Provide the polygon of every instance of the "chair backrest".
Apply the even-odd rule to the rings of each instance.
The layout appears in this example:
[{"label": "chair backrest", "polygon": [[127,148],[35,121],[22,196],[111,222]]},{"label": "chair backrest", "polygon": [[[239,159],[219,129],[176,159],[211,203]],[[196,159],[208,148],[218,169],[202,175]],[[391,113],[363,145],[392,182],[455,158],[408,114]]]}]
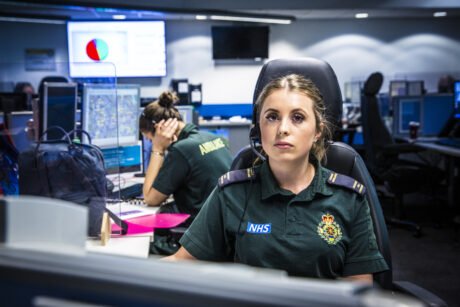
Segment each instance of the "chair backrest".
[{"label": "chair backrest", "polygon": [[[340,142],[333,142],[328,149],[326,156],[327,157],[325,167],[332,170],[354,178],[366,186],[366,197],[369,203],[370,210],[379,249],[389,266],[390,270],[382,273],[374,274],[374,279],[383,289],[392,289],[392,267],[389,239],[383,214],[372,179],[362,159],[356,151],[350,146]],[[275,60],[265,64],[260,73],[257,83],[254,95],[254,102],[264,86],[272,80],[289,73],[296,73],[309,78],[314,82],[319,82],[318,86],[324,97],[326,108],[330,117],[340,121],[342,109],[342,104],[340,90],[335,74],[331,67],[326,63],[320,60],[307,58],[308,59],[282,60]],[[233,170],[251,167],[256,157],[249,145],[240,151],[234,158],[231,168]],[[287,65],[283,69],[283,64]]]},{"label": "chair backrest", "polygon": [[361,97],[361,119],[362,123],[366,165],[373,174],[378,174],[376,156],[380,148],[386,145],[393,143],[393,139],[388,130],[381,117],[378,104],[377,95],[382,85],[383,79],[383,75],[378,72],[371,74],[365,83]]},{"label": "chair backrest", "polygon": [[262,68],[257,81],[253,97],[253,105],[263,89],[270,81],[289,74],[297,74],[302,75],[312,80],[322,94],[326,107],[326,118],[336,127],[341,127],[342,105],[342,98],[340,88],[335,74],[331,67],[327,62],[313,58],[299,58],[295,59],[277,59],[266,63]]}]

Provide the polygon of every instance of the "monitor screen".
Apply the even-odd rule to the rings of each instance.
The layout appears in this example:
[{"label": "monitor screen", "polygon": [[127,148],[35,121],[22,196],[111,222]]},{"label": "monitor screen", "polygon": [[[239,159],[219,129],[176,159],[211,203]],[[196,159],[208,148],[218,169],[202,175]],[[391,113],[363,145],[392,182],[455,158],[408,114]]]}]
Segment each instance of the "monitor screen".
[{"label": "monitor screen", "polygon": [[407,82],[405,81],[391,81],[390,84],[390,95],[391,97],[396,96],[403,96],[407,95]]},{"label": "monitor screen", "polygon": [[12,112],[9,116],[9,132],[18,151],[21,152],[27,147],[32,143],[28,138],[27,133],[27,122],[32,119],[33,119],[33,115],[32,111],[25,111],[21,112]]},{"label": "monitor screen", "polygon": [[213,26],[211,30],[212,34],[213,52],[213,59],[243,59],[268,58],[269,26],[242,26],[238,27],[234,26]]},{"label": "monitor screen", "polygon": [[166,76],[166,57],[165,26],[164,21],[72,21],[67,23],[68,52],[70,76],[74,78],[89,77],[151,77]]},{"label": "monitor screen", "polygon": [[[76,123],[75,119],[77,106],[77,85],[73,83],[64,83],[60,82],[54,83],[45,81],[43,89],[43,101],[40,108],[43,111],[39,113],[42,130],[40,129],[42,133],[48,128],[54,126],[58,126],[62,128],[67,132],[74,130]],[[50,130],[44,137],[44,139],[60,139],[63,133],[58,130]]]},{"label": "monitor screen", "polygon": [[30,97],[25,93],[10,93],[0,92],[0,112],[4,112],[7,113],[15,111],[24,111],[28,110],[28,104]]},{"label": "monitor screen", "polygon": [[460,118],[460,81],[456,81],[458,82],[455,82],[454,103],[454,118]]},{"label": "monitor screen", "polygon": [[400,100],[399,105],[399,129],[398,129],[400,133],[409,133],[409,122],[419,122],[421,126],[420,128],[422,129],[421,116],[421,101],[414,99],[407,99],[403,100]]},{"label": "monitor screen", "polygon": [[140,85],[116,85],[118,86],[103,84],[85,84],[83,89],[82,116],[82,126],[85,131],[89,133],[92,139],[92,143],[103,148],[129,145],[133,145],[137,143],[139,134],[138,122],[140,103]]},{"label": "monitor screen", "polygon": [[362,82],[358,81],[351,82],[351,86],[350,84],[351,90],[351,103],[358,104],[361,102],[361,96]]},{"label": "monitor screen", "polygon": [[135,144],[137,145],[114,147],[116,148],[103,148],[102,151],[104,158],[105,165],[107,174],[111,174],[133,172],[142,172],[142,163],[141,144]]},{"label": "monitor screen", "polygon": [[412,96],[418,96],[423,95],[424,85],[424,81],[409,81],[407,84],[407,95]]},{"label": "monitor screen", "polygon": [[184,123],[193,123],[193,117],[194,107],[192,106],[179,106],[175,107],[177,108],[181,116]]}]

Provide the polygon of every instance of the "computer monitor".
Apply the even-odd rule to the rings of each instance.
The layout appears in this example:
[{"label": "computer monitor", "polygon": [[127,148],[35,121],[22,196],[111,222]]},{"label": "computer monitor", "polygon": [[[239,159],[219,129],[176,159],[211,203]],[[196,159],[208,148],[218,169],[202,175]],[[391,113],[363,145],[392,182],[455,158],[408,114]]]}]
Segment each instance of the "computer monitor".
[{"label": "computer monitor", "polygon": [[407,94],[407,81],[390,81],[390,97],[399,96],[406,96]]},{"label": "computer monitor", "polygon": [[[54,126],[58,126],[62,128],[67,132],[69,132],[75,129],[76,122],[75,117],[77,106],[77,85],[73,83],[51,82],[44,82],[43,89],[42,101],[40,101],[39,121],[40,127],[40,135],[48,128]],[[59,139],[62,137],[62,133],[58,130],[52,130],[43,136],[43,139]]]},{"label": "computer monitor", "polygon": [[362,86],[362,82],[358,81],[352,81],[350,87],[351,85],[351,103],[354,104],[360,104],[361,100],[361,94]]},{"label": "computer monitor", "polygon": [[33,115],[32,111],[23,111],[21,112],[13,112],[8,115],[9,129],[10,134],[12,138],[16,148],[20,153],[32,143],[27,136],[27,122],[32,119],[33,119]]},{"label": "computer monitor", "polygon": [[455,91],[454,92],[454,118],[459,119],[460,119],[460,81],[456,81],[454,87]]},{"label": "computer monitor", "polygon": [[103,154],[107,174],[128,173],[138,173],[142,172],[143,168],[143,159],[142,154],[141,145],[138,141],[138,144],[134,145],[123,146],[111,148],[102,148],[101,150]]},{"label": "computer monitor", "polygon": [[82,119],[82,126],[85,131],[89,133],[92,139],[92,143],[102,148],[112,148],[120,146],[136,145],[138,141],[139,131],[138,125],[140,102],[140,85],[135,85],[121,84],[117,85],[97,84],[85,84],[83,88]]},{"label": "computer monitor", "polygon": [[438,136],[441,137],[451,137],[460,138],[460,81],[456,81],[454,85],[453,107],[453,111],[449,119],[441,130]]},{"label": "computer monitor", "polygon": [[418,122],[420,125],[420,130],[423,130],[422,106],[423,102],[421,97],[419,98],[402,98],[394,100],[394,134],[399,135],[409,135],[409,123],[413,121],[414,122]]},{"label": "computer monitor", "polygon": [[[28,106],[30,98],[29,94],[23,93],[10,93],[0,92],[0,111],[2,115],[8,114],[15,111],[24,111],[28,110]],[[2,117],[2,122],[4,120],[7,127],[9,128],[8,120],[9,120],[8,116]]]},{"label": "computer monitor", "polygon": [[407,84],[407,95],[410,96],[418,96],[423,95],[424,87],[424,81],[408,81]]},{"label": "computer monitor", "polygon": [[193,123],[194,119],[194,107],[192,106],[176,106],[176,107],[178,110],[184,123]]},{"label": "computer monitor", "polygon": [[14,248],[2,243],[0,247],[0,286],[2,290],[2,300],[14,306],[96,306],[100,305],[131,306],[322,306],[326,307],[337,306],[345,307],[358,306],[419,306],[421,303],[412,298],[382,291],[360,283],[289,277],[279,271],[251,267],[235,264],[215,264],[198,261],[190,262],[170,262],[153,259],[149,260],[115,256],[71,250],[63,253],[49,251],[45,245],[32,244],[35,249]]}]

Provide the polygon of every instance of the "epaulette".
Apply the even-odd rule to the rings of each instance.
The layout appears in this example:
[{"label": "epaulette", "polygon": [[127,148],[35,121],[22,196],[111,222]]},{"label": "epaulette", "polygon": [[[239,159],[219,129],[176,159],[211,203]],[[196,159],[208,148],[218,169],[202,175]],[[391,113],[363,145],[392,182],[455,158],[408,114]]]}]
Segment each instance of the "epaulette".
[{"label": "epaulette", "polygon": [[335,172],[331,172],[327,181],[329,184],[344,187],[354,191],[361,195],[364,195],[366,190],[365,186],[354,179],[345,175],[340,174]]},{"label": "epaulette", "polygon": [[233,183],[241,182],[250,180],[256,177],[253,169],[251,168],[246,168],[248,169],[243,169],[230,171],[223,175],[218,179],[218,184],[221,188]]}]

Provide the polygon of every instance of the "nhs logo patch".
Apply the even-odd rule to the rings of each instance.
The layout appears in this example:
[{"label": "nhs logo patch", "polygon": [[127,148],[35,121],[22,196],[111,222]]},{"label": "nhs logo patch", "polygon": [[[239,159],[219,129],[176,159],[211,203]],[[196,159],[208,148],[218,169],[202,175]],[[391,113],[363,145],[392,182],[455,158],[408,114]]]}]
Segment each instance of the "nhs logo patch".
[{"label": "nhs logo patch", "polygon": [[247,228],[247,232],[250,233],[262,233],[266,234],[271,232],[271,223],[265,224],[255,224],[248,222]]}]

